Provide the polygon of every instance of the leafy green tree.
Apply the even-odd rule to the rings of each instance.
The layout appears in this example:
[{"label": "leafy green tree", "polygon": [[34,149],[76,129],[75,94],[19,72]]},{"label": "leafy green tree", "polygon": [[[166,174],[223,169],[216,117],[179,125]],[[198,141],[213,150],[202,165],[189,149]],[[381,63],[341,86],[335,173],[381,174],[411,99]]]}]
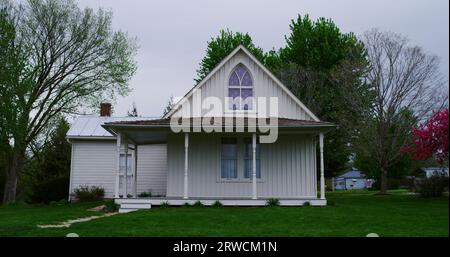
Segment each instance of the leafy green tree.
[{"label": "leafy green tree", "polygon": [[28,189],[26,192],[27,199],[31,202],[36,203],[47,203],[64,199],[68,199],[71,156],[71,146],[65,137],[70,127],[69,123],[62,117],[57,123],[55,129],[51,131],[49,140],[42,148],[39,152],[35,152],[31,161],[25,166],[22,184],[24,188]]},{"label": "leafy green tree", "polygon": [[20,47],[16,42],[16,22],[13,16],[14,11],[7,1],[0,0],[0,192],[0,202],[3,198],[3,188],[6,178],[6,170],[10,165],[10,161],[8,157],[11,151],[10,141],[12,132],[15,128],[14,122],[18,108],[18,103],[13,99],[16,93],[15,89],[18,88],[19,81],[24,67],[24,55]]},{"label": "leafy green tree", "polygon": [[264,63],[264,59],[265,57],[262,49],[254,45],[252,39],[248,33],[233,32],[228,29],[226,30],[221,30],[219,35],[215,38],[211,38],[211,41],[207,42],[207,47],[205,56],[200,63],[200,67],[197,71],[197,77],[194,82],[198,83],[204,78],[213,70],[216,65],[217,65],[229,54],[237,47],[242,44],[244,46],[257,58]]},{"label": "leafy green tree", "polygon": [[307,14],[303,17],[299,15],[296,20],[292,20],[290,27],[291,32],[286,38],[286,46],[278,51],[271,51],[266,58],[266,62],[283,83],[322,120],[333,122],[338,125],[337,129],[327,134],[325,142],[325,170],[326,176],[332,176],[345,170],[352,151],[353,140],[359,132],[358,125],[360,120],[367,112],[373,99],[373,95],[369,86],[363,83],[362,78],[368,67],[364,46],[353,33],[342,33],[331,19],[320,18],[316,21],[312,21]]},{"label": "leafy green tree", "polygon": [[[378,150],[376,144],[357,144],[355,148],[356,154],[354,166],[362,170],[367,175],[372,178],[376,179],[378,188],[380,186],[381,178],[381,172],[380,174],[381,167],[374,156],[378,155],[377,152]],[[402,108],[390,127],[388,134],[392,135],[393,139],[397,142],[398,146],[393,148],[399,148],[403,142],[410,142],[412,138],[412,135],[409,130],[412,124],[416,124],[418,120],[413,111],[407,108]],[[390,181],[395,181],[406,175],[410,175],[418,169],[425,162],[408,159],[408,156],[404,155],[398,157],[395,162],[392,163],[388,169],[387,178]],[[380,126],[376,124],[379,122],[373,117],[370,122],[372,123],[366,127],[367,129],[361,132],[360,137],[364,143],[367,137],[371,137],[375,132],[371,130]],[[392,188],[393,185],[387,183],[387,188]]]},{"label": "leafy green tree", "polygon": [[16,78],[17,82],[9,85],[12,94],[7,95],[6,108],[14,109],[14,116],[9,125],[14,144],[10,144],[11,151],[8,156],[8,166],[6,172],[6,179],[3,198],[5,203],[14,202],[16,197],[17,180],[22,171],[26,157],[26,152],[41,139],[52,123],[65,113],[74,113],[84,108],[97,106],[102,99],[114,99],[116,95],[126,95],[129,91],[128,82],[137,69],[134,59],[136,48],[135,40],[130,38],[126,33],[119,31],[114,31],[111,25],[112,21],[112,13],[101,9],[96,12],[89,8],[82,10],[75,4],[74,0],[27,0],[21,7],[19,2],[14,5],[16,12],[12,13],[16,28],[16,36],[14,43],[24,55],[25,65],[16,67],[21,75]]}]

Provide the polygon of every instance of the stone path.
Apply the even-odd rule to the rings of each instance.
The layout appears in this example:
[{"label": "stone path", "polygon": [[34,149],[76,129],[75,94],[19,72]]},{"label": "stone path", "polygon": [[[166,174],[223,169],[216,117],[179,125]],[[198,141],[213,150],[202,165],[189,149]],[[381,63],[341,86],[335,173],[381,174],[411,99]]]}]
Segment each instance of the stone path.
[{"label": "stone path", "polygon": [[72,224],[90,221],[99,218],[112,216],[117,214],[119,213],[115,212],[113,213],[109,213],[102,215],[97,216],[93,216],[81,218],[70,220],[57,224],[39,225],[37,225],[37,227],[42,228],[67,228],[71,226]]}]

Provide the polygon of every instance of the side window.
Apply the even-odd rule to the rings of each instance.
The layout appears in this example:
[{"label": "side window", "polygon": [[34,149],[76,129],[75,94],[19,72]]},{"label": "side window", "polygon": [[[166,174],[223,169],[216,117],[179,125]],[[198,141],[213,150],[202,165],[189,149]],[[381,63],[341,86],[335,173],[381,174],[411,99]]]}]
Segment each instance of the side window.
[{"label": "side window", "polygon": [[[244,141],[245,152],[244,153],[244,177],[247,178],[252,178],[253,166],[253,158],[252,139],[250,138],[245,138]],[[260,161],[260,145],[257,141],[256,148],[256,174],[257,178],[261,178]]]},{"label": "side window", "polygon": [[237,177],[237,153],[238,155],[237,146],[237,139],[235,138],[222,138],[221,151],[221,178],[226,179],[238,178]]}]

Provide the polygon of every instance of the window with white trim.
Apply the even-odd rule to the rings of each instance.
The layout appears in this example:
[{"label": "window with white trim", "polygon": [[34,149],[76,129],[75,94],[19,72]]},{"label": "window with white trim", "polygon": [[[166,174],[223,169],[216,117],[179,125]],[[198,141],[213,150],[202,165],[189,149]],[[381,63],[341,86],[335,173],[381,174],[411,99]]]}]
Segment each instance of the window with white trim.
[{"label": "window with white trim", "polygon": [[233,70],[230,75],[228,83],[228,110],[253,110],[253,80],[251,75],[247,68],[242,64],[238,64]]},{"label": "window with white trim", "polygon": [[230,179],[237,178],[237,170],[238,166],[237,159],[238,154],[237,143],[237,139],[235,138],[222,138],[222,142],[221,147],[222,147],[221,156],[221,178],[224,179]]}]

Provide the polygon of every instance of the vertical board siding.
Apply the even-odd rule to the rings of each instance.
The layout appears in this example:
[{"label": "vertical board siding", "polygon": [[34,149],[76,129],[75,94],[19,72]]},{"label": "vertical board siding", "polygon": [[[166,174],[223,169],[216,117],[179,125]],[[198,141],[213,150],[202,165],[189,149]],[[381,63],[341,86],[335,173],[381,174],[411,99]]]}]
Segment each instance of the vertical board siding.
[{"label": "vertical board siding", "polygon": [[137,193],[139,194],[143,192],[152,192],[152,194],[158,194],[165,195],[167,186],[167,148],[165,144],[157,144],[153,145],[142,145],[138,146],[137,180]]},{"label": "vertical board siding", "polygon": [[[213,96],[217,97],[224,100],[227,95],[228,78],[232,70],[240,63],[244,64],[251,73],[253,79],[254,89],[254,97],[278,97],[278,117],[283,118],[306,120],[313,120],[302,107],[301,107],[280,87],[260,68],[245,54],[241,51],[235,55],[204,83],[200,90],[202,95],[202,99],[206,97]],[[178,117],[182,115],[181,109],[172,114],[174,117]],[[188,98],[192,114],[192,95]],[[202,115],[206,114],[209,110],[202,110]],[[267,102],[267,108],[269,105]]]},{"label": "vertical board siding", "polygon": [[[113,198],[114,193],[116,170],[116,142],[112,140],[96,141],[91,140],[87,141],[80,140],[72,142],[71,184],[69,189],[72,191],[81,186],[99,186],[105,189],[105,198]],[[166,194],[167,168],[167,157],[165,145],[140,145],[138,151],[138,185],[137,189],[138,193],[152,191],[152,193],[162,194]],[[131,181],[128,184],[129,188],[129,192],[132,192]],[[134,161],[132,166],[134,167]]]},{"label": "vertical board siding", "polygon": [[[273,144],[261,144],[261,172],[262,180],[257,183],[258,197],[297,198],[317,198],[316,189],[314,153],[315,149],[314,137],[307,135],[280,135],[278,141]],[[222,197],[227,198],[252,196],[252,187],[251,180],[241,179],[240,181],[228,182],[220,179],[220,167],[221,136],[217,134],[190,134],[189,147],[189,180],[188,193],[190,197]],[[174,134],[169,137],[167,153],[168,157],[168,173],[167,196],[174,197],[181,197],[183,193],[184,165],[184,143],[182,134]],[[240,178],[244,175],[238,172]]]}]

